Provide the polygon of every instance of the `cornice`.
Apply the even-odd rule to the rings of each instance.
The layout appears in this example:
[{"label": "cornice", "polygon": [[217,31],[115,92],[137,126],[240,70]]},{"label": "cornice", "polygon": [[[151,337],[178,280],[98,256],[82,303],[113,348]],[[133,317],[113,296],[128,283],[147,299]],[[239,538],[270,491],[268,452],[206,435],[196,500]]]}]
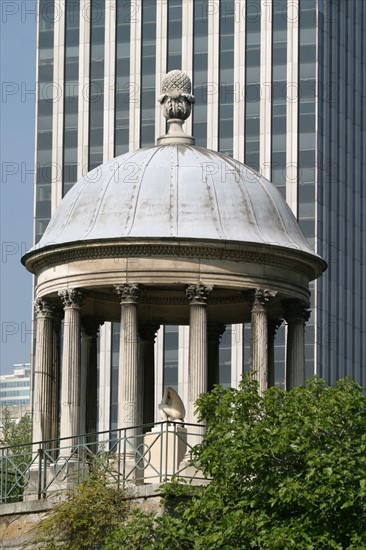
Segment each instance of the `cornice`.
[{"label": "cornice", "polygon": [[113,242],[75,243],[59,246],[52,246],[45,249],[32,251],[25,255],[22,260],[28,270],[37,275],[45,269],[78,261],[95,261],[99,259],[130,259],[148,257],[167,257],[190,258],[254,263],[260,265],[268,265],[287,269],[304,274],[311,280],[317,277],[326,267],[326,263],[319,257],[294,249],[261,244],[212,241],[186,242],[179,241],[175,243],[162,241],[156,242],[139,242],[130,240],[130,242]]}]

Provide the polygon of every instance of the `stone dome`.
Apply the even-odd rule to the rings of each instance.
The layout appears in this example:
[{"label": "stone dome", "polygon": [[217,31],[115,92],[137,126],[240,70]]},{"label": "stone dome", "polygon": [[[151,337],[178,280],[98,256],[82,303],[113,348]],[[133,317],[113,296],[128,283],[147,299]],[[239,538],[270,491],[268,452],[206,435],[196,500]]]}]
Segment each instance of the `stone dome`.
[{"label": "stone dome", "polygon": [[[290,208],[272,183],[247,166],[221,153],[195,146],[193,138],[183,133],[182,126],[194,102],[189,77],[180,71],[173,71],[164,78],[162,89],[163,93],[159,98],[168,127],[167,134],[158,138],[157,145],[124,154],[101,165],[76,182],[60,203],[39,243],[21,259],[28,269],[33,272],[35,263],[42,266],[52,253],[73,248],[73,256],[79,254],[76,249],[82,247],[82,255],[101,254],[101,248],[110,247],[103,254],[111,254],[111,245],[116,255],[118,247],[144,244],[148,246],[159,245],[152,255],[162,252],[161,246],[206,246],[223,251],[235,246],[255,261],[266,263],[269,255],[276,255],[276,265],[286,256],[291,255],[295,271],[306,269],[310,281],[319,276],[326,266],[325,262],[311,251]],[[51,261],[63,261],[61,256]],[[299,263],[306,264],[301,269]]]},{"label": "stone dome", "polygon": [[64,198],[52,219],[36,249],[65,243],[94,241],[104,239],[145,238],[192,239],[208,239],[218,241],[231,241],[271,245],[312,253],[290,209],[273,184],[246,166],[222,154],[193,145],[173,144],[157,146],[122,155],[98,167],[77,182]]}]

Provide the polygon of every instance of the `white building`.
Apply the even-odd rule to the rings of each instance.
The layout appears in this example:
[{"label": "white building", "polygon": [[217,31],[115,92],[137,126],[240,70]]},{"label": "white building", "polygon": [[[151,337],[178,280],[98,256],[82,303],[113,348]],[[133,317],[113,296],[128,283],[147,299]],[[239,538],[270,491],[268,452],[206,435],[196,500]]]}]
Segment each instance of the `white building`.
[{"label": "white building", "polygon": [[7,409],[14,420],[18,420],[25,414],[30,411],[30,363],[13,364],[13,372],[14,373],[0,376],[0,423],[1,423],[5,407]]}]

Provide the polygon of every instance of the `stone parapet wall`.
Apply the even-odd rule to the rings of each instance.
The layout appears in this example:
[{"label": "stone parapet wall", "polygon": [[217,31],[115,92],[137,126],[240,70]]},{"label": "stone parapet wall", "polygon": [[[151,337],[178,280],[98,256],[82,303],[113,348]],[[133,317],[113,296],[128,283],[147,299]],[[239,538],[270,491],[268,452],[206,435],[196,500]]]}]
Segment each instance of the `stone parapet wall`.
[{"label": "stone parapet wall", "polygon": [[[59,502],[44,500],[24,502],[0,505],[0,548],[6,550],[32,550],[36,548],[32,541],[35,528]],[[139,508],[146,512],[156,511],[160,507],[159,484],[152,484],[134,487],[130,498],[132,508]]]}]

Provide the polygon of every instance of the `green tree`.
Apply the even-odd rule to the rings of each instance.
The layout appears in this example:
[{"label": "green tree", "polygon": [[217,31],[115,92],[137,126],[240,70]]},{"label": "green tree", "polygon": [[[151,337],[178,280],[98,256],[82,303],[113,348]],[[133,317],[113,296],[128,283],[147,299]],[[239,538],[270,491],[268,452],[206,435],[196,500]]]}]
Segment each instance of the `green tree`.
[{"label": "green tree", "polygon": [[234,549],[299,550],[366,549],[366,397],[361,387],[347,379],[341,380],[333,387],[327,387],[322,380],[314,378],[304,387],[299,387],[287,392],[279,388],[270,388],[261,397],[256,383],[246,376],[238,390],[217,386],[211,393],[200,396],[197,407],[201,421],[206,420],[207,430],[202,444],[196,447],[194,462],[212,481],[205,487],[195,491],[193,487],[173,484],[165,493],[165,503],[169,505],[167,511],[160,516],[145,516],[140,513],[114,533],[105,549],[115,550],[124,546],[130,550],[137,549],[205,550]]},{"label": "green tree", "polygon": [[32,434],[31,415],[26,414],[20,418],[19,422],[14,421],[8,408],[5,408],[2,417],[2,435],[0,438],[0,446],[5,447],[12,446],[14,451],[18,450],[23,450],[22,445],[29,444],[32,439]]},{"label": "green tree", "polygon": [[129,510],[129,504],[125,492],[119,489],[116,483],[112,481],[102,464],[95,462],[91,466],[91,471],[88,477],[78,485],[74,492],[69,493],[66,500],[60,504],[38,525],[33,541],[39,550],[55,550],[61,547],[65,550],[97,550],[103,547],[104,542],[109,534],[120,526],[127,515]]}]

